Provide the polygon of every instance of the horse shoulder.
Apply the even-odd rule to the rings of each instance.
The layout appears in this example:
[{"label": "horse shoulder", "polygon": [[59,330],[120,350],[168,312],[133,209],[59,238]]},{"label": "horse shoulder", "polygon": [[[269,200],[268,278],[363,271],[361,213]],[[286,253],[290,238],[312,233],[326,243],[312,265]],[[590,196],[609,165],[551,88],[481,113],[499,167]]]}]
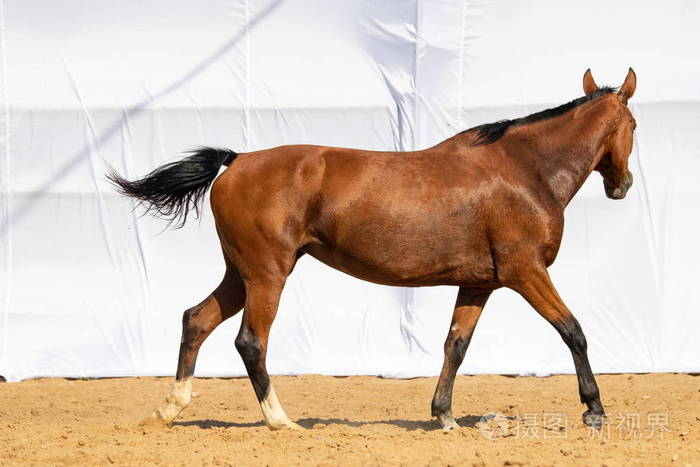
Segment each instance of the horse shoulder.
[{"label": "horse shoulder", "polygon": [[493,211],[489,228],[489,241],[495,268],[498,273],[498,279],[505,284],[517,279],[524,270],[534,267],[550,266],[554,261],[558,253],[562,238],[564,219],[562,209],[547,200],[534,195],[529,190],[526,194],[520,187],[512,187],[512,193],[503,195],[503,201]]}]

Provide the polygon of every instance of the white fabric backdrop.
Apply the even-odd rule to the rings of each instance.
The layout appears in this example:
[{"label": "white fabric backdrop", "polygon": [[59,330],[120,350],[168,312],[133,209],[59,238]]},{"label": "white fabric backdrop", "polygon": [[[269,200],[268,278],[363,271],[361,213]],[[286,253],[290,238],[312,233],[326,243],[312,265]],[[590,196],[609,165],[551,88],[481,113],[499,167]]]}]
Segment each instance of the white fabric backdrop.
[{"label": "white fabric backdrop", "polygon": [[[591,66],[599,83],[620,85],[629,65],[635,68],[640,82],[630,105],[638,123],[631,163],[636,182],[624,202],[605,199],[600,178],[594,174],[568,208],[564,243],[552,273],[557,286],[588,334],[591,364],[596,372],[700,371],[700,269],[699,222],[700,129],[700,3],[690,1],[644,2],[633,0],[612,2],[407,0],[399,1],[289,0],[125,1],[117,2],[0,0],[0,373],[12,381],[35,376],[171,375],[175,372],[182,311],[208,295],[224,271],[210,211],[181,230],[161,232],[165,223],[133,213],[131,201],[117,197],[103,178],[105,160],[130,177],[142,175],[195,145],[221,145],[244,151],[291,143],[311,143],[377,149],[424,148],[476,124],[526,114],[580,97],[582,73]],[[456,290],[452,288],[399,289],[363,283],[305,257],[288,281],[271,338],[268,366],[273,373],[377,374],[402,377],[438,374]],[[536,373],[573,372],[570,354],[553,329],[512,292],[502,289],[491,298],[460,372]],[[245,369],[233,346],[241,315],[217,329],[201,351],[196,375],[243,375]]]}]

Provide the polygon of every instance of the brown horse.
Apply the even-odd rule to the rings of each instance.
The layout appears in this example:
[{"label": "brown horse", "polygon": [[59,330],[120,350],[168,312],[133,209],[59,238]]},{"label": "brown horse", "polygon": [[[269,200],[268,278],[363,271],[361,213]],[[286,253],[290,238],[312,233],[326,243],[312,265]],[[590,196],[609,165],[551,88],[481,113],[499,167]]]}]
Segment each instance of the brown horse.
[{"label": "brown horse", "polygon": [[265,363],[269,334],[285,282],[301,255],[308,254],[330,266],[358,278],[382,284],[401,286],[459,285],[452,321],[444,347],[445,359],[432,403],[432,413],[447,431],[457,426],[451,411],[453,382],[485,303],[493,290],[505,286],[521,294],[559,333],[572,353],[578,379],[580,400],[588,406],[583,422],[599,428],[605,414],[587,356],[587,343],[581,327],[557,293],[546,270],[556,257],[562,237],[564,209],[592,171],[600,171],[608,198],[623,199],[633,180],[628,165],[636,123],[626,104],[635,91],[636,77],[631,68],[619,92],[610,87],[598,88],[589,69],[582,78],[585,96],[563,105],[522,118],[483,125],[462,132],[430,148],[412,152],[381,152],[318,146],[284,146],[240,155],[225,149],[202,148],[185,159],[162,166],[140,180],[129,182],[113,172],[109,176],[122,193],[136,198],[161,216],[184,223],[189,208],[197,207],[222,165],[229,166],[212,186],[211,203],[227,269],[219,286],[200,304],[184,312],[182,337],[175,384],[165,403],[146,420],[169,423],[191,402],[191,381],[200,345],[219,324],[244,309],[241,327],[235,343],[245,365],[269,429],[299,427],[286,416],[270,382]]}]

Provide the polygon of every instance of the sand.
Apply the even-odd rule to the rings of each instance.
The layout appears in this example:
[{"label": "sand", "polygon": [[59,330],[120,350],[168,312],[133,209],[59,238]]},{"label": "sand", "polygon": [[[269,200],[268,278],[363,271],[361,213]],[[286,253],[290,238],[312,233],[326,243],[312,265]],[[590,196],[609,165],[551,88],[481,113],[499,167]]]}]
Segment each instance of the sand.
[{"label": "sand", "polygon": [[567,375],[544,378],[517,378],[493,375],[457,377],[453,410],[461,428],[445,434],[430,417],[429,409],[436,378],[393,380],[360,376],[338,378],[318,375],[272,377],[276,390],[289,416],[307,430],[270,432],[263,424],[260,410],[248,379],[195,379],[193,388],[200,395],[170,428],[143,428],[137,424],[163,399],[172,380],[168,378],[125,378],[90,380],[45,379],[0,384],[0,465],[153,465],[556,465],[700,465],[700,376],[652,373],[648,375],[600,375],[598,379],[609,421],[600,433],[583,426],[579,417],[585,408],[578,402],[575,376]]}]

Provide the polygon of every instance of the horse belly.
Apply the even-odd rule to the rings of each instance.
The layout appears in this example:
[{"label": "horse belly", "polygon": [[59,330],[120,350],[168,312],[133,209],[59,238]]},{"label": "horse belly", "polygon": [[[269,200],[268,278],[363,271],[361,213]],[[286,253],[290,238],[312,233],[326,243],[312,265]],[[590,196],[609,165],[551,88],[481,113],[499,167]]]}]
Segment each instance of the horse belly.
[{"label": "horse belly", "polygon": [[380,284],[400,286],[464,285],[476,286],[490,284],[494,281],[494,269],[487,239],[463,231],[453,235],[449,231],[438,232],[433,224],[418,226],[401,223],[395,226],[380,225],[359,227],[350,235],[331,241],[312,242],[304,247],[304,251],[327,265],[358,278]]}]

